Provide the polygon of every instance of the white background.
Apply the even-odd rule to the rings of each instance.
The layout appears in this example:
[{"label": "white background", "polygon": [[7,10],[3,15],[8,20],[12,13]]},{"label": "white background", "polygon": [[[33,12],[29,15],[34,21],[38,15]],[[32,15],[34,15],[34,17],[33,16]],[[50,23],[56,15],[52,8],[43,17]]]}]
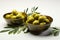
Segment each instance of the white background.
[{"label": "white background", "polygon": [[[4,29],[2,28],[6,26],[6,23],[4,19],[3,20],[3,15],[8,12],[10,12],[14,9],[19,10],[17,11],[22,11],[27,8],[29,8],[30,11],[30,7],[31,8],[35,6],[38,6],[39,7],[37,11],[40,12],[42,13],[40,14],[43,14],[51,16],[53,18],[53,22],[51,26],[55,26],[60,27],[60,0],[0,0],[0,30]],[[40,36],[35,36],[28,33],[28,34],[21,33],[19,34],[13,35],[9,35],[6,33],[0,33],[0,40],[60,40],[60,35],[56,37],[52,37],[52,36],[45,37],[43,36],[44,37]]]}]

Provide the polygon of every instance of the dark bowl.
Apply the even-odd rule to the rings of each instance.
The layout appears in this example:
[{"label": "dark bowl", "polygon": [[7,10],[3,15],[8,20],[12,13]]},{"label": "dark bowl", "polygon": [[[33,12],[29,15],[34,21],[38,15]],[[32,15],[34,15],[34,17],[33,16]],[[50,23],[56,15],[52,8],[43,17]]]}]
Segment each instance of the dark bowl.
[{"label": "dark bowl", "polygon": [[7,24],[12,25],[21,25],[25,22],[22,21],[24,20],[20,18],[18,19],[7,19],[4,17],[8,14],[11,14],[11,12],[9,13],[7,13],[3,15],[3,18],[6,20]]},{"label": "dark bowl", "polygon": [[49,28],[53,20],[53,18],[49,16],[45,16],[51,21],[43,26],[30,24],[29,22],[27,25],[28,27],[30,32],[37,35],[41,33]]}]

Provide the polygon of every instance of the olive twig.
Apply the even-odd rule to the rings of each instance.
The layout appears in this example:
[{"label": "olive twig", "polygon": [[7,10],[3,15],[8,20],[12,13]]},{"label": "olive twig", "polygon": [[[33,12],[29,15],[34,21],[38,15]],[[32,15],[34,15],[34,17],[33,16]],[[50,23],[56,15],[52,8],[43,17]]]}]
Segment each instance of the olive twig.
[{"label": "olive twig", "polygon": [[28,11],[28,8],[24,10],[25,13],[29,12]]},{"label": "olive twig", "polygon": [[39,7],[35,7],[31,8],[32,13],[36,11],[38,8]]}]

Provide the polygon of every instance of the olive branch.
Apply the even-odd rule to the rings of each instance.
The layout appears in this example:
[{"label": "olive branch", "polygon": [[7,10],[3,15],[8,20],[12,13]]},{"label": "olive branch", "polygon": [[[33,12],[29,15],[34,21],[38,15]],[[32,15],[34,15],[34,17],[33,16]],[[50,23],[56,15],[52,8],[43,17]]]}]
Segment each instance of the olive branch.
[{"label": "olive branch", "polygon": [[38,8],[39,7],[33,7],[31,10],[32,13],[36,11]]},{"label": "olive branch", "polygon": [[[15,33],[19,34],[22,30],[24,33],[27,33],[28,29],[25,25],[23,26],[17,26],[7,25],[7,27],[4,27],[6,30],[1,30],[0,33],[7,32],[9,33],[7,34],[17,34]],[[7,29],[8,29],[9,30],[7,30]],[[26,29],[27,29],[27,30],[26,31]]]}]

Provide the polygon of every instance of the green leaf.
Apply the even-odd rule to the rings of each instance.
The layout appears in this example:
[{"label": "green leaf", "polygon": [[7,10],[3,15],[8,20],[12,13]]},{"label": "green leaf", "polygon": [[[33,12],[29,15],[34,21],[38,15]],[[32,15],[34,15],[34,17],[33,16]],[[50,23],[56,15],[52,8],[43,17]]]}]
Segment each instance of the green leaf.
[{"label": "green leaf", "polygon": [[58,28],[54,27],[52,28],[58,30],[60,30]]},{"label": "green leaf", "polygon": [[30,13],[26,15],[28,15],[28,16],[32,14],[33,13]]},{"label": "green leaf", "polygon": [[54,36],[58,36],[59,35],[59,31],[60,31],[58,28],[54,27],[51,28],[53,28],[52,33]]},{"label": "green leaf", "polygon": [[55,31],[54,34],[54,36],[58,36],[59,35],[59,31]]},{"label": "green leaf", "polygon": [[23,30],[21,29],[19,30],[18,30],[17,34],[18,34]]},{"label": "green leaf", "polygon": [[7,34],[13,34],[11,33],[16,34],[19,28],[20,27],[17,27],[12,30],[8,32],[10,33]]},{"label": "green leaf", "polygon": [[16,33],[18,34],[22,31],[20,30]]},{"label": "green leaf", "polygon": [[25,27],[21,30],[25,31],[26,28]]},{"label": "green leaf", "polygon": [[39,7],[34,7],[31,9],[32,13],[36,11],[38,8]]},{"label": "green leaf", "polygon": [[28,11],[28,8],[24,10],[25,13],[29,12]]},{"label": "green leaf", "polygon": [[28,9],[27,7],[26,12],[27,14]]},{"label": "green leaf", "polygon": [[6,28],[15,28],[13,27],[3,27]]},{"label": "green leaf", "polygon": [[0,32],[1,33],[6,32],[10,30],[3,30],[1,31]]},{"label": "green leaf", "polygon": [[33,7],[33,11],[35,11],[35,7]]},{"label": "green leaf", "polygon": [[8,34],[12,34],[14,30],[12,30],[8,32]]},{"label": "green leaf", "polygon": [[28,33],[29,31],[27,27],[24,31],[24,33]]},{"label": "green leaf", "polygon": [[18,28],[14,29],[13,35],[14,34],[16,34],[19,28]]},{"label": "green leaf", "polygon": [[34,7],[30,9],[32,10],[30,11],[34,12],[35,10],[34,11],[35,7]]},{"label": "green leaf", "polygon": [[18,35],[21,31],[21,30],[17,33]]},{"label": "green leaf", "polygon": [[51,28],[53,28],[52,31],[47,35],[50,36],[48,35],[58,36],[59,35],[59,31],[60,31],[58,28],[54,27]]},{"label": "green leaf", "polygon": [[22,27],[20,27],[18,31],[18,35],[21,31],[23,31],[27,28],[24,26]]},{"label": "green leaf", "polygon": [[35,9],[35,12],[38,8],[37,6]]}]

